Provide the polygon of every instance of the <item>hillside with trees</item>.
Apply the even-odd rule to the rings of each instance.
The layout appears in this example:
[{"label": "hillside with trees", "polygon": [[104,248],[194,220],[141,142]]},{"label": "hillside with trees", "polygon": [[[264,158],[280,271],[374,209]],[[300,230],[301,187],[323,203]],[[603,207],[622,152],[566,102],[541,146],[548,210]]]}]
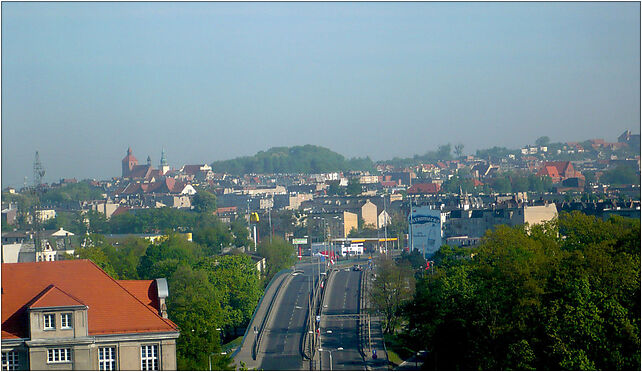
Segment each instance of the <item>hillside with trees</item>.
[{"label": "hillside with trees", "polygon": [[284,147],[275,147],[265,151],[260,151],[256,155],[236,158],[230,160],[216,161],[211,164],[212,168],[217,172],[223,172],[238,175],[252,173],[318,173],[357,170],[374,170],[374,164],[369,157],[347,159],[342,155],[323,147],[311,145]]},{"label": "hillside with trees", "polygon": [[[391,160],[380,162],[383,163],[391,164],[397,167],[404,167],[416,165],[422,163],[427,163],[445,160],[453,160],[451,143],[439,146],[437,150],[432,151],[428,151],[422,155],[414,155],[413,157],[403,158],[396,157]],[[463,152],[463,144],[456,144],[456,155],[460,157]]]}]

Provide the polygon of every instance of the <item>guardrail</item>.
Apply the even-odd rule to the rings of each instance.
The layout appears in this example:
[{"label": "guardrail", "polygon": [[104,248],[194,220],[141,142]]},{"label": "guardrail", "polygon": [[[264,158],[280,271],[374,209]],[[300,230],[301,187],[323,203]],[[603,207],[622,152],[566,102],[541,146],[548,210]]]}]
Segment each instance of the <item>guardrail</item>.
[{"label": "guardrail", "polygon": [[[317,297],[318,299],[319,289],[319,283],[314,276],[313,278],[314,284],[313,283],[314,291],[309,294],[308,299],[309,303],[305,321],[306,326],[303,331],[303,337],[301,338],[300,349],[301,354],[308,360],[312,360],[314,357],[314,337],[310,338],[309,328],[308,326],[310,321],[313,314],[313,310],[315,307]],[[311,351],[309,356],[306,352],[306,347],[309,341],[311,344]],[[312,293],[318,294],[313,297]]]},{"label": "guardrail", "polygon": [[[330,271],[326,271],[326,275],[325,284],[322,289],[319,299],[318,303],[317,312],[318,315],[322,315],[322,312],[324,303],[326,288],[329,288],[331,280],[334,277],[333,274],[336,270],[328,270]],[[319,370],[321,370],[321,357],[320,355],[319,362]],[[319,332],[319,344],[322,336]],[[320,322],[319,327],[320,328],[321,327],[321,323]],[[313,350],[314,353],[317,350]]]},{"label": "guardrail", "polygon": [[365,328],[366,322],[363,317],[366,303],[365,297],[367,294],[366,287],[365,287],[368,274],[367,275],[367,271],[362,271],[360,276],[359,297],[359,312],[360,316],[357,322],[357,328],[359,331],[359,345],[358,349],[365,363],[366,360],[366,356],[364,352],[365,336]]},{"label": "guardrail", "polygon": [[257,304],[251,317],[245,332],[242,340],[240,344],[231,356],[232,359],[239,353],[246,340],[247,336],[254,321],[257,312],[263,302],[265,295],[273,282],[284,272],[285,272],[291,269],[283,269],[276,274],[270,281],[265,288],[262,296]]},{"label": "guardrail", "polygon": [[[271,311],[274,303],[279,294],[284,282],[288,280],[290,276],[285,276],[281,281],[278,286],[271,300],[265,315],[263,319],[253,346],[253,351],[252,356],[255,361],[260,347],[260,343],[263,335],[266,322],[270,316]],[[285,271],[289,271],[291,269],[284,269]],[[277,275],[281,273],[280,271]]]}]

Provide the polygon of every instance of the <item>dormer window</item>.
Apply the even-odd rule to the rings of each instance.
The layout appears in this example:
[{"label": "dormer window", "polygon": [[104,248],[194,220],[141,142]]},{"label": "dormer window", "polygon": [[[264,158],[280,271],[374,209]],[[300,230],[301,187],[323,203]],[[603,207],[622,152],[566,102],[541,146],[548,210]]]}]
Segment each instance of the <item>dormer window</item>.
[{"label": "dormer window", "polygon": [[45,314],[43,315],[44,321],[44,330],[55,330],[55,314]]},{"label": "dormer window", "polygon": [[61,329],[71,329],[72,327],[72,314],[70,313],[62,313],[61,316]]}]

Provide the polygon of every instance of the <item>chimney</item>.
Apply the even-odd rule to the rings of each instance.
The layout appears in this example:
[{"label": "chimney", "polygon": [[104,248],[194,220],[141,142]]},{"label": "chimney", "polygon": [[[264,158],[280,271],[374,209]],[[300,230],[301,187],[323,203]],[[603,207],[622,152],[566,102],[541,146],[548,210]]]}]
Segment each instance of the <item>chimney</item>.
[{"label": "chimney", "polygon": [[157,291],[159,302],[159,315],[164,318],[168,318],[166,299],[169,293],[167,281],[164,277],[156,279]]}]

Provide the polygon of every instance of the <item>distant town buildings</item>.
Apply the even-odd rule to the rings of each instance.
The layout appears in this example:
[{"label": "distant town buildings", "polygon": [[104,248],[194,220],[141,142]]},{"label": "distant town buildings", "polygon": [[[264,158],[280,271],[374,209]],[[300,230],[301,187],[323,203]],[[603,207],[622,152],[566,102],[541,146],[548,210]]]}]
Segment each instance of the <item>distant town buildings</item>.
[{"label": "distant town buildings", "polygon": [[[103,214],[106,219],[151,208],[169,208],[192,209],[193,196],[203,189],[216,195],[218,208],[214,213],[227,222],[247,217],[249,211],[267,214],[282,210],[294,211],[298,226],[326,221],[325,229],[330,230],[333,238],[346,238],[351,231],[363,228],[381,229],[399,216],[407,216],[411,197],[413,206],[429,205],[444,214],[444,241],[459,244],[472,244],[489,228],[498,224],[519,225],[520,212],[525,222],[532,222],[531,215],[548,204],[546,221],[551,218],[553,205],[558,211],[579,210],[601,217],[614,214],[639,216],[640,135],[627,130],[614,142],[596,139],[579,142],[549,143],[545,145],[528,145],[516,150],[490,149],[488,153],[401,165],[383,162],[375,164],[376,172],[354,171],[307,174],[226,174],[205,163],[187,164],[174,168],[169,167],[166,151],[162,148],[158,170],[152,166],[152,159],[148,156],[145,164],[139,164],[130,146],[121,162],[121,177],[89,182],[92,188],[99,188],[101,196],[95,200],[71,201],[54,201],[41,205],[35,213],[43,224],[55,219],[59,213],[94,211]],[[5,230],[3,234],[3,262],[20,262],[35,259],[33,232]],[[30,222],[32,211],[20,214],[16,202],[2,202],[2,219],[4,226],[14,226],[20,221]],[[71,247],[64,249],[50,241],[48,246],[42,246],[40,259],[60,260]],[[605,181],[614,170],[623,169],[639,177],[630,184],[611,184]],[[78,179],[64,178],[60,182],[44,186],[51,190],[78,185]],[[360,190],[356,195],[346,195],[348,183],[359,182]],[[18,195],[18,190],[6,187],[5,195]]]}]

